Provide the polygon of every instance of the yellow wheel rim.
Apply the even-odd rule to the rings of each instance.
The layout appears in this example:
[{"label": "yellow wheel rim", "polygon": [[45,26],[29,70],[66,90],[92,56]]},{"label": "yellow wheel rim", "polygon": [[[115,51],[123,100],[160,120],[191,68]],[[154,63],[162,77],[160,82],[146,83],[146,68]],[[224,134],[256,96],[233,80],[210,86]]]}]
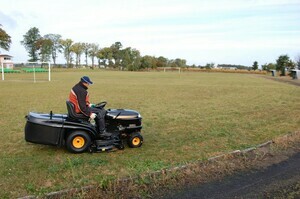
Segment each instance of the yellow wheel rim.
[{"label": "yellow wheel rim", "polygon": [[139,137],[135,137],[134,139],[133,137],[132,144],[135,146],[139,145],[141,141]]},{"label": "yellow wheel rim", "polygon": [[73,140],[72,143],[74,147],[78,149],[83,147],[85,143],[85,139],[84,138],[80,136],[76,136]]}]

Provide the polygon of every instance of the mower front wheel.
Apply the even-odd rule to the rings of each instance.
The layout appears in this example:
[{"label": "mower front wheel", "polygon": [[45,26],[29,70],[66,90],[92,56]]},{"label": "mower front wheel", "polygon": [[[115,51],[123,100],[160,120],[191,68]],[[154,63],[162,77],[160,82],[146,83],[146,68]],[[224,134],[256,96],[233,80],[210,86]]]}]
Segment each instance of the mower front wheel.
[{"label": "mower front wheel", "polygon": [[73,153],[81,153],[87,150],[89,147],[91,143],[91,139],[89,135],[84,131],[74,131],[68,136],[66,140],[66,144],[67,150]]},{"label": "mower front wheel", "polygon": [[128,141],[128,146],[132,148],[136,148],[141,147],[141,146],[143,143],[143,139],[142,135],[138,132],[136,132],[131,134],[130,134],[127,141]]}]

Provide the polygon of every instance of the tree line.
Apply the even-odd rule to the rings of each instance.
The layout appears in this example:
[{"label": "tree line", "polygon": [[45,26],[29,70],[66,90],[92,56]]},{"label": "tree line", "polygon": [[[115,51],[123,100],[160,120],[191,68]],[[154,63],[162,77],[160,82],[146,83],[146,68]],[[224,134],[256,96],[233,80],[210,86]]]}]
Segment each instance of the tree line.
[{"label": "tree line", "polygon": [[[284,55],[280,55],[277,59],[275,63],[268,63],[261,65],[262,70],[264,70],[268,71],[273,70],[280,71],[282,75],[286,75],[286,70],[295,69],[300,69],[300,55],[297,57],[295,61],[294,61],[286,54]],[[254,70],[258,69],[258,63],[259,62],[255,61],[252,66],[253,71]]]},{"label": "tree line", "polygon": [[[89,57],[91,60],[91,67],[105,67],[117,68],[121,70],[129,70],[131,71],[145,69],[151,69],[159,67],[186,67],[186,60],[178,58],[174,60],[170,60],[162,56],[157,57],[148,55],[142,56],[139,50],[129,47],[124,48],[121,42],[116,42],[111,45],[112,46],[100,48],[99,44],[93,43],[75,42],[71,39],[63,39],[61,35],[57,34],[48,34],[41,36],[38,28],[34,27],[29,29],[27,33],[23,36],[24,40],[21,43],[27,51],[30,58],[28,61],[37,62],[35,61],[48,62],[52,60],[54,65],[56,65],[56,60],[59,53],[63,53],[67,67],[72,67],[89,66],[88,61]],[[85,59],[83,64],[81,59],[83,55]]]},{"label": "tree line", "polygon": [[[261,70],[269,71],[274,70],[280,71],[281,73],[281,74],[285,75],[287,69],[300,69],[300,55],[297,57],[295,61],[294,61],[286,54],[284,55],[280,55],[276,61],[275,63],[268,63],[261,65]],[[257,61],[254,61],[252,67],[245,66],[241,65],[223,64],[219,64],[218,67],[227,68],[234,68],[244,70],[258,70],[258,67],[259,65]]]},{"label": "tree line", "polygon": [[[71,39],[63,39],[60,34],[48,34],[41,36],[39,29],[35,27],[29,29],[23,37],[21,43],[25,48],[28,53],[30,63],[31,62],[48,62],[52,61],[54,65],[57,65],[57,56],[62,53],[66,61],[66,67],[74,67],[89,66],[88,61],[89,57],[91,61],[91,67],[108,67],[123,70],[131,70],[129,71],[148,69],[154,69],[158,67],[193,67],[211,69],[217,66],[213,63],[208,63],[204,66],[188,65],[185,59],[178,58],[176,59],[171,59],[161,56],[157,57],[148,55],[142,56],[139,50],[129,47],[124,48],[121,42],[117,41],[110,46],[101,48],[98,44],[94,43],[75,42]],[[293,62],[288,55],[280,55],[276,61],[276,63],[268,63],[261,65],[262,70],[273,70],[282,71],[284,74],[286,68],[300,68],[300,55]],[[0,23],[0,48],[8,51],[12,42],[10,36],[2,28]],[[219,64],[217,67],[227,68],[231,68],[233,67],[237,69],[248,70],[258,70],[258,62],[254,61],[253,66],[249,66],[226,64]],[[84,55],[84,64],[81,59]]]}]

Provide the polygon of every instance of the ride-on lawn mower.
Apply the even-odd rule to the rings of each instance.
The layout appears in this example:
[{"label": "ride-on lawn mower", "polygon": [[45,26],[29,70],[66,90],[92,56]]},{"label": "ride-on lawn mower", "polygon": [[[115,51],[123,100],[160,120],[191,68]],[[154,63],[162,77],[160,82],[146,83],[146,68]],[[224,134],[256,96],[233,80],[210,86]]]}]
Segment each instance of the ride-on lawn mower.
[{"label": "ride-on lawn mower", "polygon": [[[67,150],[73,153],[81,153],[86,151],[93,152],[109,151],[115,149],[124,149],[124,141],[127,141],[129,147],[133,148],[137,148],[141,146],[143,142],[143,138],[141,134],[142,124],[141,125],[142,117],[137,111],[124,109],[108,109],[105,118],[107,132],[113,133],[110,138],[100,137],[96,130],[96,127],[85,117],[76,113],[72,103],[66,100],[68,114],[53,114],[52,111],[49,113],[37,113],[31,112],[26,116],[25,135],[25,141],[40,144],[59,146],[59,147],[66,146]],[[107,102],[101,102],[94,107],[99,108],[104,108]]]}]

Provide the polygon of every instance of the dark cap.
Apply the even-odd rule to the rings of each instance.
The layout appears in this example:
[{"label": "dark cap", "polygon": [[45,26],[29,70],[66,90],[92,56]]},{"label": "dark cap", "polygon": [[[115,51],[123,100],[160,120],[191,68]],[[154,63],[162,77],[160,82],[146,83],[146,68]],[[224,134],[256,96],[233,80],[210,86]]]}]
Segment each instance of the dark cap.
[{"label": "dark cap", "polygon": [[94,84],[93,83],[88,76],[84,76],[81,78],[81,82],[90,84]]}]

